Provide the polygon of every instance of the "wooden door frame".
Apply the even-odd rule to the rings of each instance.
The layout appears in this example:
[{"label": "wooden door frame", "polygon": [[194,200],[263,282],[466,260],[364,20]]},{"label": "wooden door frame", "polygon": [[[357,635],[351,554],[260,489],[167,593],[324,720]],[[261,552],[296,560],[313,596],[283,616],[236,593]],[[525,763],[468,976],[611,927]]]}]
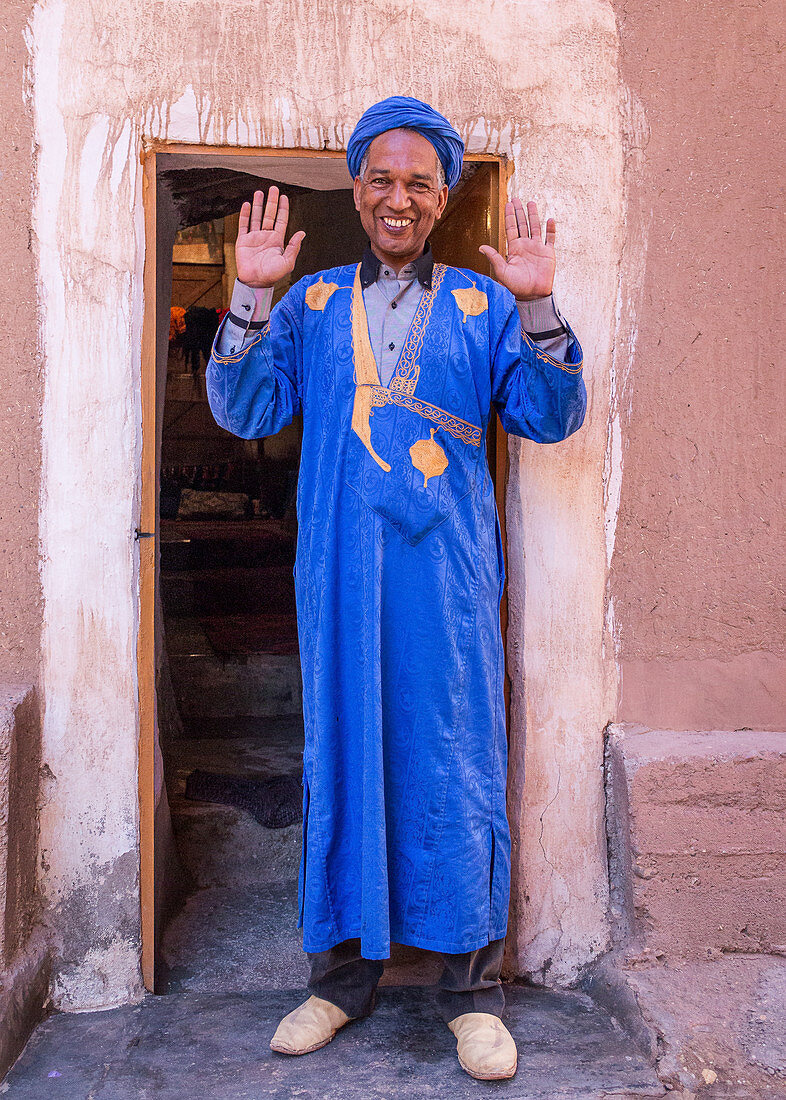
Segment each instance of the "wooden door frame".
[{"label": "wooden door frame", "polygon": [[[145,989],[154,991],[156,935],[155,920],[155,769],[156,729],[155,604],[156,567],[159,539],[157,520],[157,438],[156,434],[157,228],[157,153],[225,157],[344,159],[345,152],[294,148],[223,147],[177,142],[146,142],[142,156],[142,196],[145,246],[143,278],[144,310],[141,349],[141,409],[142,421],[140,525],[137,531],[139,551],[139,620],[137,644],[138,707],[139,721],[138,761],[141,933],[142,944],[141,965]],[[499,170],[493,174],[492,212],[496,214],[492,224],[492,240],[496,235],[499,249],[504,252],[504,210],[512,164],[503,157],[490,154],[468,154],[465,161],[495,163]],[[508,457],[506,434],[497,416],[493,458],[495,488],[504,546],[506,548],[505,503]],[[503,639],[507,628],[507,585],[500,608]],[[510,684],[506,675],[505,692],[509,714]]]}]

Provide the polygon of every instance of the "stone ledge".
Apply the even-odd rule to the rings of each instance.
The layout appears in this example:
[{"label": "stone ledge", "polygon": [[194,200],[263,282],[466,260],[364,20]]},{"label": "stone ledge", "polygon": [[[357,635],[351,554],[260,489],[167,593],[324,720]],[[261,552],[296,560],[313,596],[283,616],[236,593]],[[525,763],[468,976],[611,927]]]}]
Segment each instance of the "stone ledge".
[{"label": "stone ledge", "polygon": [[769,755],[786,755],[786,732],[747,730],[723,731],[690,731],[656,730],[630,723],[609,726],[610,737],[624,739],[626,759],[633,770],[645,764],[669,760],[677,761],[703,757],[709,757],[721,761],[736,758],[753,759]]},{"label": "stone ledge", "polygon": [[30,1034],[43,1017],[48,999],[51,961],[49,944],[43,931],[40,927],[30,935],[21,953],[10,965],[0,973],[0,1080],[21,1053]]},{"label": "stone ledge", "polygon": [[769,1100],[786,1100],[786,979],[784,898],[786,894],[786,734],[755,730],[680,732],[619,725],[608,727],[606,746],[607,829],[614,950],[589,969],[581,985],[616,1016],[646,1055],[655,1058],[660,1078],[672,1096]]},{"label": "stone ledge", "polygon": [[630,726],[610,726],[606,744],[607,821],[614,941],[631,947],[634,954],[669,960],[680,958],[705,959],[728,951],[773,952],[786,943],[786,827],[786,734],[759,731],[699,732],[652,731]]},{"label": "stone ledge", "polygon": [[39,923],[36,869],[40,748],[40,723],[36,692],[28,685],[0,685],[0,1075],[4,1072],[21,1051],[30,1032],[40,1019],[48,996],[50,955],[45,933]]},{"label": "stone ledge", "polygon": [[688,1100],[786,1100],[786,959],[765,955],[728,955],[713,961],[682,961],[674,965],[643,961],[635,965],[615,951],[593,965],[582,980],[582,988],[618,1020],[647,1059],[655,1063],[660,1081],[670,1090],[668,1096]]},{"label": "stone ledge", "polygon": [[38,802],[41,737],[37,697],[32,688],[21,685],[0,685],[0,966],[8,965],[20,950],[37,917],[36,867],[38,832]]}]

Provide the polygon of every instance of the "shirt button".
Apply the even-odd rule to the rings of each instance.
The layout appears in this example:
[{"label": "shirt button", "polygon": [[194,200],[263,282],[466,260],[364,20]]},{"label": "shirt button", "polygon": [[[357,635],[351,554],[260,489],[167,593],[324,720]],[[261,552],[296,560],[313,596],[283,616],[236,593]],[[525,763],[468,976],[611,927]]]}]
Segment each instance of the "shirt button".
[{"label": "shirt button", "polygon": [[396,309],[397,308],[397,304],[395,301],[391,303],[391,307],[392,309]]},{"label": "shirt button", "polygon": [[395,349],[395,345],[394,343],[390,343],[388,346],[391,351]]},{"label": "shirt button", "polygon": [[390,276],[390,271],[386,269],[385,268],[384,273],[386,276]]}]

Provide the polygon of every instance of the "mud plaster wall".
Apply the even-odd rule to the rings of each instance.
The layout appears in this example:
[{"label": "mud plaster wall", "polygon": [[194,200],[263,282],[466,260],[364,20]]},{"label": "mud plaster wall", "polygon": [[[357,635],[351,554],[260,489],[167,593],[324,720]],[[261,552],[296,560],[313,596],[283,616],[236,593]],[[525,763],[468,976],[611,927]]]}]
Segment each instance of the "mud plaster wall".
[{"label": "mud plaster wall", "polygon": [[786,380],[782,360],[786,322],[782,192],[786,147],[782,121],[786,12],[775,0],[751,4],[671,3],[654,8],[639,0],[618,3],[622,78],[641,102],[648,124],[633,134],[629,150],[627,243],[648,236],[646,267],[638,280],[629,268],[627,305],[641,294],[631,356],[621,347],[622,372],[632,363],[630,376],[620,379],[624,472],[611,588],[622,672],[621,719],[660,729],[786,729],[786,662],[783,594],[786,589],[782,487]]},{"label": "mud plaster wall", "polygon": [[132,536],[138,505],[143,243],[140,150],[144,138],[281,147],[341,148],[365,106],[396,91],[433,100],[460,127],[471,150],[505,154],[515,163],[511,192],[536,199],[559,219],[560,299],[586,346],[590,414],[584,431],[559,448],[511,441],[509,652],[514,704],[511,779],[515,877],[510,968],[567,981],[607,943],[601,733],[612,712],[615,681],[604,637],[606,554],[602,484],[607,437],[612,341],[623,213],[619,91],[614,14],[602,0],[446,5],[435,0],[383,0],[354,4],[193,0],[41,0],[31,21],[38,170],[34,231],[39,262],[46,372],[43,475],[45,758],[53,774],[42,816],[43,884],[61,943],[54,1000],[67,1008],[111,1003],[139,996],[135,663],[137,560]]},{"label": "mud plaster wall", "polygon": [[38,499],[40,475],[40,412],[42,385],[37,344],[35,262],[31,239],[31,183],[33,167],[33,111],[23,92],[27,51],[24,35],[33,0],[8,0],[3,5],[3,78],[0,84],[0,130],[4,136],[0,148],[0,239],[3,243],[3,262],[0,266],[0,299],[3,321],[0,330],[0,520],[0,682],[38,683],[41,617],[41,596],[38,569]]}]

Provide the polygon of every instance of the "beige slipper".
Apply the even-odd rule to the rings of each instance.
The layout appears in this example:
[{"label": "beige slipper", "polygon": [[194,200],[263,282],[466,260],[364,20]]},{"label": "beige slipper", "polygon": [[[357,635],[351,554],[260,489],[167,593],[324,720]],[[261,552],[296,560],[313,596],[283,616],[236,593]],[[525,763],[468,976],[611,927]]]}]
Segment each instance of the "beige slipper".
[{"label": "beige slipper", "polygon": [[481,1080],[493,1080],[509,1078],[515,1074],[517,1066],[517,1051],[514,1040],[498,1016],[486,1013],[470,1012],[457,1017],[447,1025],[457,1038],[457,1055],[462,1068],[473,1078]]},{"label": "beige slipper", "polygon": [[302,1055],[318,1049],[330,1042],[340,1028],[352,1019],[338,1007],[330,1002],[312,995],[308,1000],[295,1009],[282,1019],[270,1043],[270,1048],[275,1051],[291,1055]]}]

